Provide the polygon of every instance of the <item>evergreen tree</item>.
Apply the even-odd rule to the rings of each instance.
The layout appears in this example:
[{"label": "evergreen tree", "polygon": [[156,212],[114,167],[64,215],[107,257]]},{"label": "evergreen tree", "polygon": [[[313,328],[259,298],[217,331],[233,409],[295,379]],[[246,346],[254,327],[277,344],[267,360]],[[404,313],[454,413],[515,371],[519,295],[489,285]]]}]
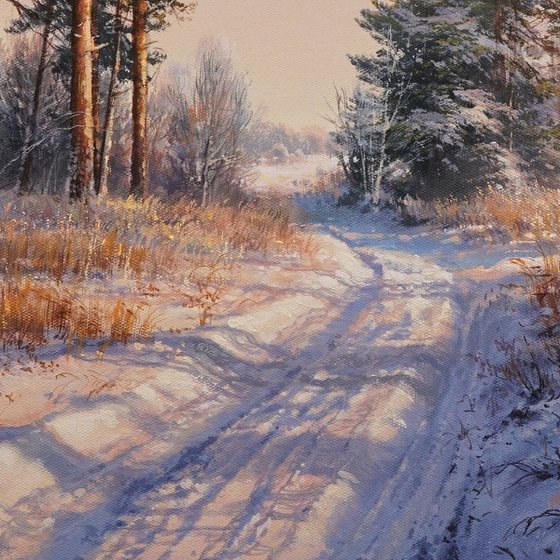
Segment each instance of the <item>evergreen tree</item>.
[{"label": "evergreen tree", "polygon": [[476,18],[477,30],[492,47],[492,80],[490,84],[496,102],[500,104],[497,111],[504,133],[503,149],[509,154],[510,174],[515,163],[520,182],[536,178],[543,182],[550,181],[549,169],[560,164],[558,146],[555,139],[558,135],[555,100],[558,90],[554,59],[558,51],[556,19],[559,13],[560,2],[553,0],[543,3],[532,0],[480,0],[468,4],[470,14]]},{"label": "evergreen tree", "polygon": [[[352,56],[351,60],[361,81],[367,85],[385,117],[374,116],[373,127],[382,127],[383,135],[377,134],[371,157],[382,163],[376,176],[386,190],[397,198],[408,194],[425,197],[465,194],[490,182],[514,184],[525,180],[547,135],[554,131],[548,108],[551,79],[542,72],[542,58],[553,48],[542,27],[535,26],[536,3],[529,0],[468,1],[464,0],[399,0],[389,3],[378,0],[373,2],[373,9],[363,10],[359,23],[381,47],[374,56]],[[371,190],[373,204],[379,201],[377,186]]]},{"label": "evergreen tree", "polygon": [[[496,154],[481,147],[496,141],[495,122],[475,109],[478,102],[485,101],[483,85],[488,80],[489,52],[476,43],[476,39],[465,27],[468,17],[466,11],[452,2],[439,0],[409,0],[390,5],[380,2],[375,3],[376,10],[363,10],[360,23],[382,47],[374,57],[352,57],[352,62],[357,69],[360,79],[377,89],[388,93],[389,111],[398,111],[392,123],[386,152],[389,164],[398,171],[392,185],[399,195],[411,193],[427,197],[437,195],[456,193],[457,175],[461,174],[464,188],[477,186],[481,169],[490,172],[497,166]],[[389,74],[386,60],[391,49],[396,52],[396,66]],[[402,95],[403,84],[406,84],[406,94]]]},{"label": "evergreen tree", "polygon": [[93,186],[94,142],[94,133],[92,103],[92,63],[93,41],[91,34],[91,0],[72,0],[72,39],[71,43],[72,53],[71,101],[72,121],[72,163],[69,194],[71,199],[78,200],[88,196]]}]

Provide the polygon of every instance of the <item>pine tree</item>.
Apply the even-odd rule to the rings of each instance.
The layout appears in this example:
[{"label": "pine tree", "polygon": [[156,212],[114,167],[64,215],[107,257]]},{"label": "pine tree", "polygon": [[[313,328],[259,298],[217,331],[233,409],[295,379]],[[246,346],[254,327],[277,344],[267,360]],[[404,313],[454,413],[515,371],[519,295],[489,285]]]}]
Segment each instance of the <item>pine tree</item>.
[{"label": "pine tree", "polygon": [[133,84],[132,105],[132,119],[133,125],[130,194],[138,199],[142,199],[146,191],[147,171],[147,139],[146,135],[147,121],[148,81],[147,12],[147,0],[133,0],[133,71],[132,80]]},{"label": "pine tree", "polygon": [[[95,192],[106,191],[108,175],[114,112],[119,83],[132,81],[147,100],[147,90],[149,66],[159,65],[166,56],[158,49],[148,50],[148,45],[136,51],[133,47],[133,38],[140,28],[133,29],[128,22],[127,16],[130,8],[135,3],[131,0],[88,0],[90,29],[87,34],[90,45],[85,52],[87,59],[86,66],[91,66],[91,78],[86,78],[91,85],[91,114],[84,118],[88,123],[91,118],[93,134],[93,156],[92,185]],[[17,8],[19,17],[12,23],[9,30],[13,33],[22,33],[32,30],[48,36],[43,43],[54,51],[50,57],[52,70],[67,87],[69,97],[74,96],[75,91],[71,76],[76,71],[73,47],[76,37],[72,30],[73,20],[73,3],[57,2],[50,0],[34,0],[25,4],[15,0],[8,0]],[[162,30],[170,25],[172,16],[180,18],[190,15],[196,3],[173,0],[143,0],[145,14],[143,26],[145,33]],[[145,160],[139,163],[139,155],[146,152],[145,139],[139,142],[138,138],[146,136],[145,130],[140,136],[136,133],[135,164],[131,166],[131,183],[138,185],[138,172],[142,187],[133,189],[139,193],[145,190]],[[22,149],[21,192],[27,192],[33,152],[33,116],[30,117],[30,132],[25,143],[32,147]],[[40,106],[41,94],[41,71],[45,65],[40,62],[36,88],[36,107]],[[134,55],[137,51],[141,56],[135,62],[142,60],[142,69],[137,65],[134,75]],[[109,76],[107,89],[101,88],[101,78],[107,72]],[[137,94],[134,109],[138,114],[140,98]],[[139,116],[135,121],[138,127],[146,119]],[[72,196],[81,196],[71,191]]]},{"label": "pine tree", "polygon": [[122,55],[121,50],[124,32],[124,18],[126,14],[125,4],[125,0],[117,0],[115,5],[114,12],[112,39],[109,65],[109,72],[110,76],[107,89],[103,125],[99,133],[98,153],[94,187],[96,194],[107,194],[108,190],[108,179],[110,167],[110,156],[112,144],[115,108],[118,93],[117,88],[121,67]]},{"label": "pine tree", "polygon": [[381,158],[383,172],[376,174],[387,190],[392,190],[397,198],[406,194],[427,197],[465,194],[490,182],[514,184],[524,180],[539,148],[527,148],[540,143],[552,129],[547,108],[551,79],[543,76],[541,58],[553,48],[542,27],[535,24],[537,4],[529,0],[484,0],[477,2],[462,0],[397,0],[390,3],[377,0],[372,9],[363,10],[359,23],[381,47],[373,56],[350,57],[361,81],[369,86],[378,106],[384,106],[391,117],[385,129],[383,146],[374,144],[374,157]]},{"label": "pine tree", "polygon": [[190,4],[176,0],[132,0],[133,21],[132,38],[132,81],[133,85],[132,118],[133,125],[130,194],[138,199],[144,198],[147,188],[147,126],[148,104],[148,65],[149,61],[147,33],[151,30],[159,30],[168,26],[169,15],[183,16],[188,13],[194,8],[194,4]]},{"label": "pine tree", "polygon": [[[386,150],[388,160],[399,173],[394,186],[399,194],[411,193],[426,196],[449,194],[456,191],[457,182],[453,177],[461,173],[464,188],[475,187],[481,170],[491,168],[495,163],[488,151],[478,149],[483,144],[490,144],[495,139],[488,119],[476,111],[476,98],[483,94],[483,85],[487,78],[488,53],[478,45],[465,25],[468,21],[468,14],[455,3],[438,0],[419,1],[411,0],[398,2],[393,6],[377,1],[375,10],[363,10],[360,24],[383,46],[374,57],[353,57],[352,61],[363,81],[388,94],[389,111],[397,111],[389,130],[389,140]],[[396,67],[388,73],[386,59],[390,50],[396,51]],[[406,94],[401,92],[406,83]]]},{"label": "pine tree", "polygon": [[516,173],[521,181],[537,178],[543,182],[549,180],[548,168],[560,163],[555,139],[559,132],[556,124],[554,96],[558,95],[558,84],[554,60],[558,52],[558,30],[555,21],[559,14],[560,2],[553,0],[544,3],[533,0],[479,0],[469,5],[470,13],[476,17],[478,30],[492,46],[492,85],[495,101],[501,104],[497,111],[505,135],[502,147],[509,155],[510,168],[517,166]]}]

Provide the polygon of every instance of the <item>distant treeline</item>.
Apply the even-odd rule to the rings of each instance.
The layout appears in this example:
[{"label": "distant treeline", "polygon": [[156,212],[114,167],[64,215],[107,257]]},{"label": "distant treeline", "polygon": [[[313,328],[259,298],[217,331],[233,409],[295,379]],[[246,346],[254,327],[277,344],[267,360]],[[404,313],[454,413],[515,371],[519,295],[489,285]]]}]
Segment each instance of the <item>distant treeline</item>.
[{"label": "distant treeline", "polygon": [[315,127],[307,127],[300,130],[294,130],[284,125],[267,122],[254,123],[244,143],[247,152],[259,158],[263,158],[273,162],[283,163],[292,155],[307,155],[327,153],[333,153],[334,149],[333,143],[326,130]]}]

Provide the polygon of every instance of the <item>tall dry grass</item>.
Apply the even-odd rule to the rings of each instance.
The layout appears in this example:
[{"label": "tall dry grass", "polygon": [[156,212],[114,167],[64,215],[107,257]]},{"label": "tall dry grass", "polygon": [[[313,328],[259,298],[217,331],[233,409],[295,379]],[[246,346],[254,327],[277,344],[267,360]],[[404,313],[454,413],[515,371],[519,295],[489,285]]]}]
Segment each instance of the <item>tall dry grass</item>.
[{"label": "tall dry grass", "polygon": [[499,377],[513,381],[524,389],[531,400],[536,401],[546,398],[555,398],[560,387],[560,254],[556,251],[551,252],[539,243],[540,258],[531,259],[523,258],[515,258],[511,259],[525,277],[525,282],[523,286],[511,285],[509,290],[516,291],[521,290],[531,305],[531,310],[526,312],[527,317],[521,324],[527,329],[527,333],[510,341],[502,340],[497,342],[498,348],[506,358],[505,363],[494,368]]},{"label": "tall dry grass", "polygon": [[200,325],[207,324],[215,314],[235,262],[250,252],[306,254],[312,251],[310,237],[291,224],[287,212],[257,201],[240,204],[235,207],[217,206],[202,208],[187,200],[168,201],[152,197],[142,202],[110,198],[90,201],[89,205],[73,204],[47,196],[16,197],[11,193],[1,193],[0,203],[3,210],[0,216],[0,343],[4,346],[28,347],[46,343],[51,338],[78,341],[101,339],[123,343],[149,336],[157,326],[154,312],[149,309],[147,295],[157,307],[158,283],[183,287],[178,292],[178,304],[198,309]]},{"label": "tall dry grass", "polygon": [[175,239],[180,235],[187,243],[187,249],[192,249],[196,255],[202,249],[220,252],[233,248],[244,252],[279,253],[289,252],[303,254],[310,252],[310,236],[301,232],[291,221],[289,213],[283,209],[259,200],[241,202],[233,206],[218,205],[202,208],[192,201],[182,200],[167,202],[158,198],[152,197],[140,203],[130,199],[126,201],[115,199],[108,201],[108,207],[119,217],[122,228],[129,231],[144,232],[155,229],[159,234]]},{"label": "tall dry grass", "polygon": [[148,257],[159,260],[157,264],[163,269],[171,265],[173,256],[166,254],[164,258],[160,252],[150,255],[146,247],[130,245],[126,242],[118,239],[118,232],[114,230],[107,232],[101,230],[98,225],[85,229],[64,224],[52,229],[40,228],[12,220],[9,224],[0,223],[0,273],[9,278],[21,278],[28,274],[40,274],[62,283],[66,276],[70,276],[85,280],[96,273],[112,276],[116,269],[139,275],[146,269]]},{"label": "tall dry grass", "polygon": [[514,189],[500,189],[490,186],[485,190],[478,190],[471,198],[459,199],[451,197],[432,201],[426,201],[406,197],[398,210],[403,219],[420,223],[428,222],[441,227],[472,228],[478,229],[482,234],[497,235],[515,240],[526,238],[550,238],[560,236],[560,191],[535,184],[524,188]]},{"label": "tall dry grass", "polygon": [[81,296],[74,292],[58,287],[25,279],[20,282],[0,281],[0,340],[5,350],[9,346],[33,348],[47,342],[50,337],[74,344],[102,338],[125,344],[133,340],[149,338],[156,325],[154,314],[145,305],[126,302],[121,298],[112,298],[86,294]]},{"label": "tall dry grass", "polygon": [[544,335],[560,335],[560,254],[550,254],[541,246],[541,260],[532,260],[520,258],[515,258],[511,261],[518,266],[527,280],[526,290],[529,297],[541,312],[539,319],[544,329]]}]

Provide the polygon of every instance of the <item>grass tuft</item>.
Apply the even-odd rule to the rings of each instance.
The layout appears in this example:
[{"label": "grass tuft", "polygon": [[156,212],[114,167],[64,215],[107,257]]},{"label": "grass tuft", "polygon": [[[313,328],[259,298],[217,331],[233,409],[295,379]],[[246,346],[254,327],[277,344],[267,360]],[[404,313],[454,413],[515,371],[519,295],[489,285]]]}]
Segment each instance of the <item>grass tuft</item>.
[{"label": "grass tuft", "polygon": [[128,304],[121,300],[114,302],[107,298],[103,300],[97,297],[83,297],[59,287],[25,279],[22,283],[0,282],[0,337],[3,347],[31,348],[46,343],[50,337],[61,340],[71,344],[78,343],[82,344],[88,340],[104,338],[113,342],[127,343],[133,340],[150,338],[155,326],[153,314],[146,311],[146,306]]}]

